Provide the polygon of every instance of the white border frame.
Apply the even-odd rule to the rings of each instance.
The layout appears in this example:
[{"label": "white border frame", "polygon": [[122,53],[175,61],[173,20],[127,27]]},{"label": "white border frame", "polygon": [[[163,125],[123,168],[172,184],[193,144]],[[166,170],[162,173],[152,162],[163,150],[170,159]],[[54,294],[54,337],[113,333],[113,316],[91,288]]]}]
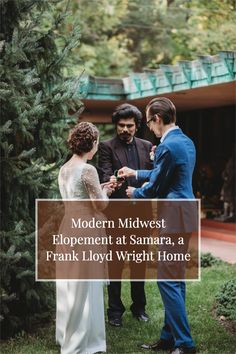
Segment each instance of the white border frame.
[{"label": "white border frame", "polygon": [[[137,202],[142,201],[161,201],[165,202],[170,201],[196,201],[198,205],[198,279],[159,279],[161,280],[155,279],[133,279],[135,280],[129,279],[111,279],[113,280],[105,279],[44,279],[38,278],[38,261],[37,263],[38,255],[38,231],[36,227],[38,224],[38,201],[55,201],[60,202],[67,201],[65,202],[72,201],[92,201],[92,199],[58,199],[36,198],[35,201],[35,281],[40,282],[58,282],[56,281],[65,282],[69,281],[86,282],[94,281],[103,282],[107,282],[109,285],[109,282],[117,281],[128,282],[132,281],[139,282],[176,282],[180,281],[189,282],[201,282],[201,199],[198,198],[194,199],[160,199],[156,198],[150,199],[128,199],[126,201],[133,201]],[[120,201],[124,202],[126,199],[117,199],[112,199],[112,201]],[[104,199],[96,199],[96,201],[104,201]]]}]

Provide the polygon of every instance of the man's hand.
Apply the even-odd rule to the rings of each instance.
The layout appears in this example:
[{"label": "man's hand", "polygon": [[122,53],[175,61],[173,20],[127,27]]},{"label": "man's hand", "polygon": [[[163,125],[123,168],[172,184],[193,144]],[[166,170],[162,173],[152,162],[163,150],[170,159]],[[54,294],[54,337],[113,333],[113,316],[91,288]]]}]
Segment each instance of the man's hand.
[{"label": "man's hand", "polygon": [[136,175],[136,171],[132,169],[127,167],[124,167],[119,170],[118,171],[118,177],[131,177]]},{"label": "man's hand", "polygon": [[126,189],[126,193],[128,197],[128,198],[132,198],[133,193],[135,189],[136,188],[130,186]]}]

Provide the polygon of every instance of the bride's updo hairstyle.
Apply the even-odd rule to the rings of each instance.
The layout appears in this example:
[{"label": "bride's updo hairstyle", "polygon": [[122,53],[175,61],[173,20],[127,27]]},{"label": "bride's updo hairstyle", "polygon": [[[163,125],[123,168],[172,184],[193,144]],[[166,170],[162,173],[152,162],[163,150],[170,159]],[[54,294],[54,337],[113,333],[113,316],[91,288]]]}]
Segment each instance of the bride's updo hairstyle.
[{"label": "bride's updo hairstyle", "polygon": [[94,142],[98,140],[99,132],[95,125],[91,123],[87,122],[80,122],[71,130],[67,141],[69,145],[69,147],[73,154],[82,155],[86,153],[91,151],[94,145]]}]

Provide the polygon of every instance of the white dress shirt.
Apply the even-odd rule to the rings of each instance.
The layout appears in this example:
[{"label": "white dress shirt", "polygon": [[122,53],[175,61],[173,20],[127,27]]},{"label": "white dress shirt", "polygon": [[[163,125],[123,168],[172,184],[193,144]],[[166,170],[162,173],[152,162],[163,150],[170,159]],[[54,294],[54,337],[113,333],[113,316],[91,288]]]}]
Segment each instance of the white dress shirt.
[{"label": "white dress shirt", "polygon": [[162,136],[160,140],[161,144],[162,143],[170,131],[174,130],[179,129],[179,126],[176,126],[176,125],[172,127],[167,130]]}]

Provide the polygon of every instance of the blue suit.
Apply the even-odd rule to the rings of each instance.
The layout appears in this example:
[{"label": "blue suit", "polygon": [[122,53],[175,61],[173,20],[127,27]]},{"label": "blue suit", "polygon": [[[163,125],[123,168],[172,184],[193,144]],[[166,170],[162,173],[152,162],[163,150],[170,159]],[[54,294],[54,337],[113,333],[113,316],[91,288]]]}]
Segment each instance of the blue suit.
[{"label": "blue suit", "polygon": [[[190,199],[194,198],[192,187],[192,176],[195,164],[196,156],[195,148],[193,142],[178,128],[170,131],[156,149],[154,161],[154,167],[152,171],[144,170],[137,171],[137,177],[138,181],[149,181],[145,186],[134,190],[133,194],[133,198],[153,198],[182,199]],[[185,346],[186,347],[193,347],[194,343],[191,335],[186,313],[185,302],[185,281],[157,282],[165,308],[165,322],[161,334],[161,339],[172,341],[175,347]]]},{"label": "blue suit", "polygon": [[135,198],[166,198],[170,199],[185,198],[189,199],[194,198],[192,190],[192,176],[196,158],[195,148],[193,142],[185,135],[183,133],[181,129],[176,129],[169,132],[163,142],[157,147],[154,160],[154,166],[153,170],[141,170],[137,171],[137,175],[138,181],[150,181],[142,188],[135,189],[133,196]]}]

